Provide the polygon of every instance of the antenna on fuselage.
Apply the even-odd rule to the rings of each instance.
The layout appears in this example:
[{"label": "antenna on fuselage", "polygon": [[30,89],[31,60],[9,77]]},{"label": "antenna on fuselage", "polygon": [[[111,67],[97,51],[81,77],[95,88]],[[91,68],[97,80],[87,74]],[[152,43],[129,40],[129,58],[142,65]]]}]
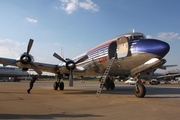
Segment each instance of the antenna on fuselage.
[{"label": "antenna on fuselage", "polygon": [[132,30],[132,34],[133,32],[134,34],[136,29],[133,28],[128,30]]},{"label": "antenna on fuselage", "polygon": [[132,33],[135,33],[135,29],[132,29]]}]

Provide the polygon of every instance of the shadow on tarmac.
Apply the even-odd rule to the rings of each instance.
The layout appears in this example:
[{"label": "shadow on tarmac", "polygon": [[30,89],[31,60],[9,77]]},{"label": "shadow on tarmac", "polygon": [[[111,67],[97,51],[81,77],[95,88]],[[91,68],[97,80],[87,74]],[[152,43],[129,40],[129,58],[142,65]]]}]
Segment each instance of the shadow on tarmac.
[{"label": "shadow on tarmac", "polygon": [[103,117],[102,115],[98,115],[86,114],[69,114],[63,113],[61,114],[52,114],[42,115],[41,113],[41,115],[25,114],[26,115],[22,114],[24,115],[20,114],[0,114],[0,119],[48,119],[63,118],[81,118],[96,117]]},{"label": "shadow on tarmac", "polygon": [[[153,87],[155,86],[150,87],[152,86],[147,86],[146,89],[146,96],[144,97],[149,98],[180,98],[180,86],[179,88],[177,87],[161,87],[157,86]],[[122,95],[134,95],[134,86],[118,86],[114,89],[116,90],[105,90],[105,87],[101,92],[101,94],[105,94]],[[96,90],[86,90],[88,89],[84,90],[80,89],[81,90],[74,89],[72,90],[66,90],[65,89],[64,94],[92,94],[96,95]],[[148,96],[149,95],[151,96]],[[147,96],[149,97],[146,97]]]}]

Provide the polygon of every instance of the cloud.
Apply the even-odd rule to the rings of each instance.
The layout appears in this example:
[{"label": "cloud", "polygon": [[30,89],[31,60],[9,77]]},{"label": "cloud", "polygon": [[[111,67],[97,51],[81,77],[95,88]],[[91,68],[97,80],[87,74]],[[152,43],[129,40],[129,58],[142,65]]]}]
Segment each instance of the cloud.
[{"label": "cloud", "polygon": [[19,42],[7,39],[3,39],[5,40],[0,40],[0,56],[2,57],[15,58],[20,57],[18,56],[25,51],[22,51],[26,49],[25,48],[21,46],[25,46],[25,43],[19,43]]},{"label": "cloud", "polygon": [[150,39],[153,38],[151,35],[146,35],[146,38]]},{"label": "cloud", "polygon": [[34,19],[30,18],[26,18],[28,17],[24,18],[29,22],[33,23],[37,23],[38,21]]},{"label": "cloud", "polygon": [[[78,4],[78,0],[72,0],[69,2],[64,2],[62,5],[62,9],[66,11],[66,13],[67,11],[69,15],[70,14],[74,11],[77,10]],[[61,0],[64,1],[66,0]]]},{"label": "cloud", "polygon": [[61,45],[58,43],[54,43],[55,46]]},{"label": "cloud", "polygon": [[90,0],[85,0],[81,2],[78,0],[60,0],[62,4],[60,5],[62,6],[58,7],[54,6],[55,9],[59,9],[60,8],[65,11],[69,14],[70,14],[75,11],[76,11],[80,8],[90,11],[95,12],[99,11],[99,6],[94,3]]},{"label": "cloud", "polygon": [[157,38],[163,40],[178,40],[176,39],[180,40],[180,36],[179,33],[171,32],[162,32],[157,34]]},{"label": "cloud", "polygon": [[79,5],[80,7],[85,9],[86,10],[91,10],[96,12],[99,11],[99,7],[90,0],[87,0],[83,2],[79,2]]}]

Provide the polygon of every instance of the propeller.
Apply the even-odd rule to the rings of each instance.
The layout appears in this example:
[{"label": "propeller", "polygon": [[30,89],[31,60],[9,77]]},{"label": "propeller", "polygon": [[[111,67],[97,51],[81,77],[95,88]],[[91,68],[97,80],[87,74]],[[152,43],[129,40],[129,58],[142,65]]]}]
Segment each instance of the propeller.
[{"label": "propeller", "polygon": [[40,76],[42,73],[35,65],[32,60],[32,56],[29,54],[33,44],[34,40],[32,39],[30,39],[28,44],[27,51],[26,53],[22,54],[19,60],[13,60],[3,63],[3,67],[4,66],[15,64],[19,62],[22,64],[21,68],[22,66],[23,68],[23,64],[24,66],[30,64],[28,65],[32,65],[31,66]]},{"label": "propeller", "polygon": [[33,44],[34,40],[32,39],[30,39],[28,45],[26,55],[28,56]]},{"label": "propeller", "polygon": [[75,62],[72,60],[68,58],[67,57],[65,61],[61,56],[60,56],[56,53],[54,53],[53,56],[62,61],[66,63],[66,67],[69,71],[69,86],[73,86],[73,71],[76,67],[76,63],[77,64],[86,60],[88,57],[89,56],[85,55]]},{"label": "propeller", "polygon": [[37,72],[40,77],[42,73],[43,72],[39,70],[34,64],[35,63],[30,63],[32,68]]}]

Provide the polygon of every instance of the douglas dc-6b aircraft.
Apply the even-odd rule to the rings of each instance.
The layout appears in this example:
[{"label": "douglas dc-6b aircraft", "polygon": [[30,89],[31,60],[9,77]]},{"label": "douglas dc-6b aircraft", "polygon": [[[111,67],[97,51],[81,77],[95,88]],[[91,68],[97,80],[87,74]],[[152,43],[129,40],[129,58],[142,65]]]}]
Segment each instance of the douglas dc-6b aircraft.
[{"label": "douglas dc-6b aircraft", "polygon": [[[8,65],[17,66],[23,70],[34,69],[38,74],[42,74],[41,70],[42,71],[50,72],[57,74],[59,79],[54,84],[54,90],[58,90],[58,86],[62,91],[64,88],[64,83],[60,80],[64,75],[69,76],[69,86],[73,86],[73,76],[103,76],[104,80],[101,81],[101,89],[103,85],[107,89],[112,89],[112,90],[116,87],[112,78],[114,76],[132,76],[137,78],[144,72],[151,70],[163,65],[167,61],[163,57],[169,52],[170,46],[165,42],[155,39],[147,39],[143,33],[133,32],[131,33],[123,34],[107,41],[79,55],[73,59],[68,58],[64,59],[60,56],[54,52],[53,56],[60,60],[64,62],[63,64],[49,64],[45,63],[35,62],[33,56],[29,54],[31,48],[33,43],[33,39],[30,39],[26,53],[25,51],[19,58],[15,59],[4,58],[0,57],[0,63],[4,65],[4,66]],[[138,79],[134,89],[134,94],[138,97],[144,97],[146,93],[146,89],[144,85],[140,81],[140,79]]]}]

